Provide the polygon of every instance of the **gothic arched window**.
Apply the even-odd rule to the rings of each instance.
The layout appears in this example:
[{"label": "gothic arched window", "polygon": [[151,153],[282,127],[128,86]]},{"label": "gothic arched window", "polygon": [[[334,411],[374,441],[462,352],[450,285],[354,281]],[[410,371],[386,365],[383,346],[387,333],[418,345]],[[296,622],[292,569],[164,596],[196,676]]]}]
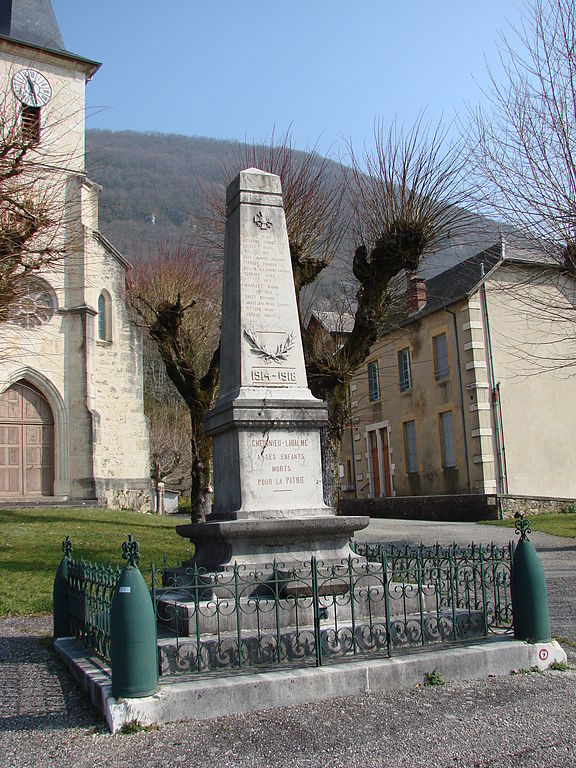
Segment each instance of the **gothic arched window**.
[{"label": "gothic arched window", "polygon": [[98,298],[98,340],[103,341],[111,342],[112,338],[112,325],[111,302],[110,294],[105,289],[100,294]]}]

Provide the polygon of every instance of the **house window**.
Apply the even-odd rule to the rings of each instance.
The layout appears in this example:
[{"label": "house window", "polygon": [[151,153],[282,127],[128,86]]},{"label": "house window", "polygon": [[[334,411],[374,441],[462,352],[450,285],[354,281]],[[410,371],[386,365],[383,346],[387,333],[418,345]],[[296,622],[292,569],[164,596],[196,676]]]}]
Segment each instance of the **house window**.
[{"label": "house window", "polygon": [[107,291],[102,291],[98,298],[98,340],[109,342],[112,340],[111,304],[111,298]]},{"label": "house window", "polygon": [[40,143],[41,111],[39,107],[23,105],[21,112],[21,126],[22,138],[26,143],[35,144]]},{"label": "house window", "polygon": [[370,402],[374,402],[380,399],[379,370],[377,360],[372,362],[368,363],[368,376],[369,398]]},{"label": "house window", "polygon": [[418,473],[419,469],[417,452],[416,435],[416,428],[415,421],[413,420],[404,423],[404,442],[406,469],[407,474]]},{"label": "house window", "polygon": [[398,351],[398,363],[399,377],[400,391],[403,392],[410,390],[412,387],[411,364],[409,347]]},{"label": "house window", "polygon": [[440,421],[441,445],[442,449],[442,462],[443,468],[452,468],[456,466],[455,440],[454,436],[453,415],[451,411],[440,413],[439,417]]},{"label": "house window", "polygon": [[448,360],[446,332],[433,337],[433,349],[434,361],[435,377],[438,382],[448,377],[450,372]]}]

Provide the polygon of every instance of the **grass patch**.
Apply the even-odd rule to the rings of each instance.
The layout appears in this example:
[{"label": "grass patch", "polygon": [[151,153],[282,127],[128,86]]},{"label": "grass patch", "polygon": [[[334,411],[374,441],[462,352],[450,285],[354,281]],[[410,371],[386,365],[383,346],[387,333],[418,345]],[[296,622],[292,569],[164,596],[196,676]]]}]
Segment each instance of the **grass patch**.
[{"label": "grass patch", "polygon": [[[528,516],[530,526],[533,532],[540,532],[568,538],[576,538],[576,513],[568,512],[570,513],[549,513],[538,515]],[[483,524],[514,529],[516,520],[511,519],[509,520],[486,520],[480,522]]]},{"label": "grass patch", "polygon": [[120,734],[125,735],[131,735],[144,732],[150,732],[158,730],[158,726],[154,724],[146,726],[141,724],[138,720],[134,720],[123,724],[119,732]]},{"label": "grass patch", "polygon": [[439,673],[437,667],[431,672],[426,672],[424,676],[424,686],[441,686],[445,684],[445,682],[442,675]]},{"label": "grass patch", "polygon": [[554,660],[550,667],[549,667],[551,670],[564,672],[569,670],[569,667],[567,663],[563,661]]},{"label": "grass patch", "polygon": [[140,545],[142,567],[153,561],[158,565],[162,565],[164,552],[170,564],[176,564],[190,556],[190,543],[176,534],[175,526],[183,520],[127,511],[93,509],[37,509],[0,510],[0,568],[2,575],[0,582],[0,616],[51,612],[53,579],[62,555],[61,543],[67,534],[73,543],[73,557],[97,562],[122,564],[122,544],[131,532]]},{"label": "grass patch", "polygon": [[523,675],[540,674],[541,672],[540,668],[536,665],[529,668],[521,668],[518,670],[512,670],[511,675]]}]

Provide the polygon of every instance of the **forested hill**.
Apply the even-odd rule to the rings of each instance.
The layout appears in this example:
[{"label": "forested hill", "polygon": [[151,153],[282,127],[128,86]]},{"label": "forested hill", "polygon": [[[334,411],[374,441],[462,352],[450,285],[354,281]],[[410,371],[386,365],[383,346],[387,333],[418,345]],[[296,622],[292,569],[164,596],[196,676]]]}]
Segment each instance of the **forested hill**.
[{"label": "forested hill", "polygon": [[[206,212],[203,206],[207,191],[214,186],[223,199],[229,179],[226,169],[233,165],[241,146],[236,142],[168,134],[90,130],[86,134],[86,157],[88,176],[103,187],[100,202],[100,229],[128,258],[133,259],[146,254],[157,242],[187,240],[194,231],[205,229],[206,225],[201,217]],[[425,276],[440,271],[494,243],[498,238],[497,226],[482,219],[480,229],[447,251],[442,251],[431,260]],[[343,184],[343,173],[338,163],[329,162],[329,170],[335,184]],[[351,247],[349,243],[342,255],[347,263],[351,264]],[[332,280],[336,273],[331,269]]]},{"label": "forested hill", "polygon": [[165,134],[92,130],[86,134],[86,159],[88,176],[103,186],[100,202],[100,229],[120,250],[130,257],[137,257],[140,251],[151,243],[168,239],[186,239],[194,229],[203,226],[198,217],[205,212],[202,203],[206,190],[215,184],[221,186],[221,193],[225,195],[224,167],[232,161],[238,150],[237,143],[201,138]]}]

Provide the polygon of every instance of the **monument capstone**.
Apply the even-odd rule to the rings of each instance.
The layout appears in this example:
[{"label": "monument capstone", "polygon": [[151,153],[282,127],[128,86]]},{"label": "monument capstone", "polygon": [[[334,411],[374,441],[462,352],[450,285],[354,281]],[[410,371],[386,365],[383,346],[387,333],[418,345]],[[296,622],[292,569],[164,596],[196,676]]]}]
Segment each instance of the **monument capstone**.
[{"label": "monument capstone", "polygon": [[327,420],[327,405],[311,395],[307,382],[280,180],[278,176],[252,168],[242,171],[227,189],[219,398],[205,420],[205,428],[213,443],[214,508],[206,523],[177,526],[178,533],[194,542],[196,552],[190,563],[212,570],[233,562],[257,566],[275,561],[309,560],[312,554],[323,560],[340,560],[350,555],[349,536],[368,525],[368,518],[356,517],[339,518],[323,501],[320,430]]}]

